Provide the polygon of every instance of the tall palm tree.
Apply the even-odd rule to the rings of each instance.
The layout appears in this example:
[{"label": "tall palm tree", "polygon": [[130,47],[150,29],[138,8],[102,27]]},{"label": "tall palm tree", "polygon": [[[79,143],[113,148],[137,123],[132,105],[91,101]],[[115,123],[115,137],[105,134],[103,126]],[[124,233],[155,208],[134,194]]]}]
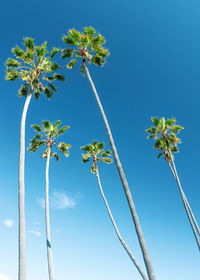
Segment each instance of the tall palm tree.
[{"label": "tall palm tree", "polygon": [[141,226],[139,220],[132,197],[122,166],[120,161],[114,141],[109,124],[102,105],[98,94],[92,79],[88,68],[88,64],[92,63],[100,67],[104,65],[106,58],[109,54],[109,51],[103,47],[106,41],[101,34],[97,34],[94,28],[90,27],[85,27],[82,33],[73,29],[69,30],[68,35],[63,36],[63,41],[71,48],[63,49],[62,54],[63,59],[67,58],[71,58],[71,59],[67,66],[68,69],[72,69],[76,63],[78,58],[82,59],[81,60],[81,72],[86,74],[91,86],[96,100],[101,114],[106,128],[110,143],[112,151],[116,164],[118,171],[124,190],[131,213],[139,242],[142,251],[143,257],[149,278],[149,280],[155,280],[155,276],[143,234]]},{"label": "tall palm tree", "polygon": [[[49,276],[49,280],[54,280],[54,273],[52,255],[52,251],[50,233],[50,228],[49,205],[49,166],[51,157],[55,157],[58,162],[59,158],[57,152],[53,151],[54,148],[57,143],[56,138],[64,133],[69,127],[65,126],[59,129],[59,124],[60,126],[61,121],[57,121],[54,125],[47,120],[42,122],[42,127],[36,124],[32,126],[38,134],[32,139],[30,145],[28,149],[31,152],[36,152],[40,146],[45,146],[45,150],[41,157],[46,159],[46,179],[45,202],[45,211],[46,231],[47,253],[48,266]],[[61,142],[58,144],[58,148],[66,157],[69,155],[68,150],[72,145]]]},{"label": "tall palm tree", "polygon": [[128,246],[123,239],[119,231],[112,214],[101,184],[99,172],[97,163],[99,162],[103,162],[109,164],[113,161],[110,157],[111,151],[107,150],[105,152],[104,147],[104,143],[96,141],[92,142],[94,143],[81,147],[81,149],[86,153],[82,154],[82,162],[85,163],[92,159],[93,163],[91,169],[90,169],[92,173],[96,174],[97,179],[99,188],[104,201],[110,218],[113,225],[116,233],[122,245],[131,259],[132,261],[135,265],[143,279],[144,280],[148,280],[147,276],[145,274]]},{"label": "tall palm tree", "polygon": [[20,79],[24,83],[18,92],[20,97],[26,97],[21,119],[20,138],[20,146],[19,165],[18,182],[19,186],[18,193],[19,221],[19,254],[18,277],[19,280],[26,280],[26,251],[25,228],[25,189],[24,176],[25,154],[25,126],[27,111],[33,94],[37,100],[42,92],[49,98],[56,92],[56,87],[52,82],[55,80],[65,80],[62,75],[55,73],[50,76],[48,75],[60,68],[60,66],[52,60],[59,49],[53,48],[49,56],[48,54],[46,41],[40,46],[35,46],[33,38],[26,38],[24,41],[25,50],[24,50],[18,46],[12,49],[15,59],[9,57],[6,62],[6,79],[9,81],[13,81]]},{"label": "tall palm tree", "polygon": [[180,181],[175,164],[174,159],[174,153],[179,152],[177,144],[181,144],[181,140],[175,134],[178,133],[184,128],[181,126],[176,124],[176,120],[177,119],[173,118],[166,120],[162,117],[161,119],[152,117],[153,126],[145,131],[149,134],[148,139],[153,138],[155,141],[154,147],[159,151],[158,158],[160,158],[160,156],[164,156],[164,158],[168,164],[173,175],[177,183],[185,210],[194,235],[199,249],[200,251],[200,240],[199,238],[200,234],[200,230],[194,215],[188,201],[186,196],[182,188]]}]

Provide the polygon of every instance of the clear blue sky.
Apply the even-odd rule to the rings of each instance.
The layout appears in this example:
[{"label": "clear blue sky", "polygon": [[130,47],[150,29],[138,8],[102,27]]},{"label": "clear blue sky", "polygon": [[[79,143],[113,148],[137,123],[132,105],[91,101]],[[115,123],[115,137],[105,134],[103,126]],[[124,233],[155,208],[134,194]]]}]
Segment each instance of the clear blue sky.
[{"label": "clear blue sky", "polygon": [[[100,69],[92,65],[90,70],[109,120],[118,150],[132,193],[155,271],[158,280],[200,280],[199,253],[185,214],[177,187],[163,159],[157,160],[156,153],[152,147],[153,143],[146,140],[145,129],[151,125],[150,116],[177,117],[177,122],[185,128],[181,135],[183,143],[180,147],[180,152],[176,157],[176,163],[185,192],[200,223],[199,203],[200,191],[199,177],[200,139],[199,121],[200,116],[200,2],[196,0],[108,1],[82,1],[46,0],[38,1],[12,0],[2,2],[0,19],[1,33],[1,54],[0,61],[1,91],[1,104],[0,117],[1,121],[0,200],[0,280],[17,280],[17,184],[20,121],[24,98],[18,98],[17,93],[20,82],[5,82],[5,60],[11,56],[11,48],[20,43],[25,36],[34,37],[37,45],[47,40],[49,49],[54,46],[64,47],[61,38],[71,27],[80,29],[86,26],[92,26],[107,38],[107,46],[111,53],[104,68]],[[50,193],[52,198],[51,219],[52,242],[56,279],[85,280],[137,280],[141,279],[116,237],[99,192],[95,176],[89,173],[89,165],[82,165],[80,147],[95,139],[105,142],[109,148],[108,139],[89,84],[86,78],[79,73],[79,66],[70,72],[64,67],[62,71],[66,77],[66,83],[58,85],[59,92],[49,101],[42,95],[38,101],[32,100],[28,113],[26,127],[26,147],[33,136],[31,124],[38,123],[45,119],[52,121],[62,120],[62,124],[71,127],[62,139],[72,145],[69,158],[61,157],[59,164],[52,160],[50,166]],[[44,218],[44,210],[41,206],[41,201],[44,197],[45,179],[45,161],[40,158],[40,152],[33,155],[26,153],[26,210],[27,232],[27,280],[48,280],[46,257]],[[110,166],[99,166],[103,186],[120,231],[138,259],[142,264],[142,258],[122,187],[114,163]],[[59,57],[58,61],[64,64]]]}]

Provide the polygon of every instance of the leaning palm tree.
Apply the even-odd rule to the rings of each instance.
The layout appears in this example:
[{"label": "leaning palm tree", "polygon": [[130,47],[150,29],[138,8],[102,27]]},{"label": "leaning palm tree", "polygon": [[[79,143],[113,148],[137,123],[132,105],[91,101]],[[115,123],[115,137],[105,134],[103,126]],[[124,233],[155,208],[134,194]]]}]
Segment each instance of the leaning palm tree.
[{"label": "leaning palm tree", "polygon": [[55,62],[53,62],[54,55],[60,50],[54,47],[49,56],[48,54],[46,41],[40,46],[35,46],[33,38],[26,38],[24,41],[25,51],[17,45],[12,51],[16,59],[8,58],[6,62],[6,79],[9,81],[13,81],[20,79],[24,83],[18,92],[20,97],[26,97],[26,99],[22,113],[20,133],[20,144],[19,167],[18,183],[19,185],[18,196],[19,218],[19,256],[18,279],[21,280],[26,280],[26,251],[25,228],[25,204],[24,200],[25,194],[24,172],[25,156],[25,126],[27,111],[33,94],[37,100],[42,92],[49,98],[56,92],[56,87],[52,82],[55,80],[65,80],[62,75],[55,73],[50,76],[48,75],[60,68],[60,66]]},{"label": "leaning palm tree", "polygon": [[92,142],[94,143],[81,147],[81,149],[86,153],[82,154],[82,162],[85,163],[91,160],[92,160],[91,172],[96,175],[98,183],[99,188],[104,201],[110,218],[113,225],[116,233],[122,245],[138,270],[143,279],[144,280],[148,280],[147,276],[145,274],[128,246],[123,239],[119,231],[112,214],[101,184],[98,166],[97,162],[103,162],[109,164],[113,161],[110,157],[111,151],[107,150],[105,152],[104,147],[104,143],[96,141]]},{"label": "leaning palm tree", "polygon": [[[30,145],[28,149],[31,152],[36,152],[40,146],[45,146],[45,150],[41,157],[46,159],[46,180],[45,203],[45,209],[46,231],[47,253],[49,280],[53,280],[54,278],[53,262],[52,257],[52,253],[50,233],[50,228],[49,205],[49,166],[51,157],[55,157],[58,162],[59,157],[56,151],[53,150],[57,143],[56,138],[64,133],[69,127],[65,126],[61,128],[59,128],[61,121],[57,121],[54,125],[47,120],[42,122],[42,127],[36,124],[32,125],[33,129],[38,133],[31,141]],[[68,154],[68,149],[72,146],[61,141],[58,145],[58,148],[67,158]]]},{"label": "leaning palm tree", "polygon": [[104,38],[101,34],[97,34],[94,28],[90,27],[85,27],[83,32],[79,32],[74,29],[69,30],[68,35],[63,36],[63,40],[70,48],[62,49],[62,55],[63,59],[67,58],[71,59],[67,66],[68,69],[72,69],[76,63],[79,58],[81,59],[81,73],[86,74],[91,86],[96,100],[101,114],[106,128],[110,143],[111,147],[118,171],[124,190],[132,216],[140,246],[142,251],[143,257],[146,267],[148,275],[150,280],[155,280],[155,276],[143,234],[142,230],[132,197],[122,166],[120,161],[114,141],[109,124],[102,105],[98,94],[89,72],[88,64],[93,63],[94,65],[102,67],[106,61],[106,57],[109,55],[109,51],[105,48],[103,46],[106,42]]},{"label": "leaning palm tree", "polygon": [[181,126],[176,124],[176,120],[177,119],[173,118],[166,120],[162,117],[161,119],[153,117],[151,117],[154,126],[146,130],[149,135],[147,139],[153,138],[155,141],[154,147],[159,151],[158,158],[164,155],[164,158],[168,164],[171,171],[177,183],[180,193],[183,204],[188,218],[194,235],[199,249],[200,251],[200,240],[199,238],[200,234],[200,230],[187,198],[182,188],[180,181],[175,164],[174,159],[174,153],[179,152],[177,144],[181,144],[181,140],[175,134],[178,133],[184,128]]}]

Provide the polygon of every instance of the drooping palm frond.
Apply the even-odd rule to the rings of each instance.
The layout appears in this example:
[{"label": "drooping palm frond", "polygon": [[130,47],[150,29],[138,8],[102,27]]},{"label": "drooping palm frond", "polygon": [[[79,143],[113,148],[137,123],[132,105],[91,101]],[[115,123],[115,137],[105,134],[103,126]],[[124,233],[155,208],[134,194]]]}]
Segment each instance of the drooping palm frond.
[{"label": "drooping palm frond", "polygon": [[14,81],[20,79],[26,83],[19,89],[19,96],[27,96],[30,92],[35,95],[35,98],[38,99],[41,93],[45,94],[47,98],[52,98],[53,92],[57,92],[55,85],[52,83],[56,80],[65,81],[64,76],[54,72],[61,68],[57,63],[53,61],[54,56],[59,52],[59,49],[53,48],[49,55],[47,48],[47,42],[45,42],[39,46],[35,46],[34,39],[32,38],[25,38],[23,44],[25,49],[23,49],[18,46],[12,49],[15,59],[9,57],[6,61],[6,79],[9,81]]},{"label": "drooping palm frond", "polygon": [[69,64],[68,62],[67,67],[68,69],[72,69],[76,63],[78,58],[82,58],[81,71],[84,75],[84,70],[83,63],[86,62],[90,63],[91,62],[96,65],[101,67],[105,64],[106,60],[106,57],[110,54],[108,50],[102,46],[106,43],[106,41],[102,35],[97,33],[95,29],[91,27],[85,27],[83,32],[80,32],[75,29],[69,29],[68,34],[63,36],[63,42],[67,44],[69,48],[63,49],[62,50],[62,58],[65,59],[70,59]]}]

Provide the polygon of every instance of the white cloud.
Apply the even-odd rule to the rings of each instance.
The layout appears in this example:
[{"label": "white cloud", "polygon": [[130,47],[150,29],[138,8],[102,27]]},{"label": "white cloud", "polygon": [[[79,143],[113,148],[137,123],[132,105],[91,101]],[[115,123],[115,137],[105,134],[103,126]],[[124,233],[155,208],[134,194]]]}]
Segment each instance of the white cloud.
[{"label": "white cloud", "polygon": [[[38,231],[33,230],[29,230],[28,232],[38,237],[41,237],[41,233]],[[1,279],[0,278],[0,280],[1,280]]]},{"label": "white cloud", "polygon": [[[6,220],[3,221],[3,222],[6,227],[12,227],[14,224],[14,220],[8,219]],[[0,278],[0,280],[1,280],[1,279]]]},{"label": "white cloud", "polygon": [[53,208],[58,209],[74,208],[76,204],[74,199],[71,197],[67,195],[63,192],[54,192],[50,199],[50,203]]},{"label": "white cloud", "polygon": [[[73,208],[75,207],[77,203],[74,198],[73,198],[65,193],[61,191],[59,192],[53,192],[53,193],[50,197],[50,207],[51,207],[55,209],[59,209],[60,210],[68,208]],[[43,208],[45,207],[45,200],[41,198],[40,198],[38,199],[37,200],[38,204]]]},{"label": "white cloud", "polygon": [[6,275],[2,273],[0,273],[0,280],[10,280],[10,278]]}]

